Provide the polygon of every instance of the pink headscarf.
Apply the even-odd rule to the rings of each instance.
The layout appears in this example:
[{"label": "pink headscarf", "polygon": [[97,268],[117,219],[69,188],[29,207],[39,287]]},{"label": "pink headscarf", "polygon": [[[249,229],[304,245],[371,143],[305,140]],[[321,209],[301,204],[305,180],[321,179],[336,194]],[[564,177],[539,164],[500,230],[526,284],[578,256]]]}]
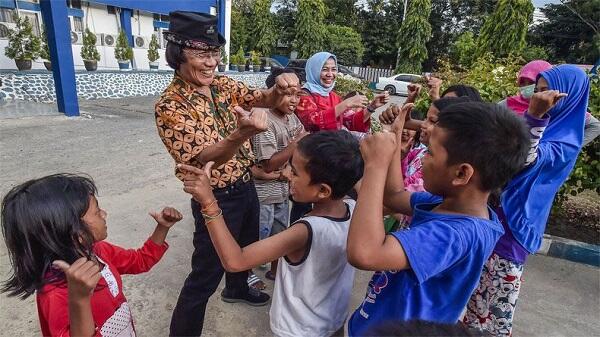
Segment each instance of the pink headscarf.
[{"label": "pink headscarf", "polygon": [[[551,68],[553,68],[551,64],[545,61],[541,60],[535,60],[528,63],[524,66],[521,69],[518,76],[519,79],[528,79],[534,82],[536,81],[538,74]],[[523,97],[519,91],[519,95],[511,96],[507,98],[507,107],[519,115],[523,115],[525,111],[527,111],[529,103],[529,99]]]}]

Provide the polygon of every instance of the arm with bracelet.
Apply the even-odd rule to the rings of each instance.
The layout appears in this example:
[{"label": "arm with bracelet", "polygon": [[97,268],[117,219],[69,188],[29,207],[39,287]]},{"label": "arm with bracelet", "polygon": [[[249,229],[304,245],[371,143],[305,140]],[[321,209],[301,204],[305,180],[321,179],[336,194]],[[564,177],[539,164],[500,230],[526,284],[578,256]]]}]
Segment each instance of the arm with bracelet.
[{"label": "arm with bracelet", "polygon": [[201,207],[201,213],[216,251],[225,270],[232,272],[244,271],[279,258],[285,255],[294,259],[304,255],[309,237],[309,231],[307,226],[295,225],[280,233],[242,248],[236,241],[226,225],[221,208],[213,194],[208,176],[212,167],[213,163],[209,162],[202,170],[192,166],[181,164],[177,166],[186,173],[184,180],[184,191],[192,195]]}]

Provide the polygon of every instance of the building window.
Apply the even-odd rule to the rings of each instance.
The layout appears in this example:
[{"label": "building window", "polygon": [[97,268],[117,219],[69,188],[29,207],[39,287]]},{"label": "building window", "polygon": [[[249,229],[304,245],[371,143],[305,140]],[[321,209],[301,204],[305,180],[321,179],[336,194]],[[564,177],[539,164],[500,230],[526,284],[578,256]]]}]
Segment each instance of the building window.
[{"label": "building window", "polygon": [[211,6],[209,11],[211,15],[215,16],[217,15],[217,11],[216,7]]},{"label": "building window", "polygon": [[12,9],[6,8],[0,8],[0,22],[13,23],[14,23],[13,17],[15,13],[16,12]]},{"label": "building window", "polygon": [[84,31],[83,22],[82,18],[80,17],[72,17],[73,25],[72,23],[73,31],[82,32]]},{"label": "building window", "polygon": [[67,7],[75,9],[81,9],[81,0],[66,0],[67,4]]},{"label": "building window", "polygon": [[107,10],[108,14],[116,14],[116,8],[113,6],[107,6]]},{"label": "building window", "polygon": [[159,21],[165,22],[169,22],[170,20],[169,15],[161,15],[161,20]]}]

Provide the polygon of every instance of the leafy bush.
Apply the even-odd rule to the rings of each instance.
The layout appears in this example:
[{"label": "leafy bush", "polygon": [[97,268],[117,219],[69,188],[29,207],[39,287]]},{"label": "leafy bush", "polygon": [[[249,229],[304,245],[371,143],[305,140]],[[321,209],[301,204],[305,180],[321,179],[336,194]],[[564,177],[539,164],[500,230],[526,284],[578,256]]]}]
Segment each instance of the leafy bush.
[{"label": "leafy bush", "polygon": [[133,51],[126,38],[124,30],[120,30],[118,38],[116,44],[114,54],[115,52],[115,58],[119,61],[127,61],[133,58]]},{"label": "leafy bush", "polygon": [[150,62],[154,62],[158,60],[160,57],[158,51],[158,40],[155,34],[153,34],[149,45],[148,54],[148,58]]},{"label": "leafy bush", "polygon": [[93,61],[91,60],[100,61],[100,55],[96,47],[97,38],[96,35],[86,28],[84,35],[83,42],[83,46],[80,54],[83,60]]},{"label": "leafy bush", "polygon": [[245,64],[245,59],[244,54],[243,47],[240,47],[236,53],[231,56],[231,64],[237,65],[241,65]]},{"label": "leafy bush", "polygon": [[453,63],[457,64],[463,67],[470,67],[475,59],[476,46],[474,34],[468,31],[459,36],[450,47],[450,56]]},{"label": "leafy bush", "polygon": [[261,62],[260,57],[261,56],[259,52],[255,51],[251,51],[250,54],[250,59],[252,64],[260,66]]},{"label": "leafy bush", "polygon": [[353,29],[352,28],[338,25],[327,25],[327,32],[325,49],[336,55],[339,63],[346,65],[353,65],[360,64],[365,51],[360,34]]},{"label": "leafy bush", "polygon": [[15,29],[9,29],[8,44],[5,50],[5,54],[8,58],[16,60],[33,60],[39,57],[41,50],[41,41],[33,32],[33,28],[27,17],[20,17],[15,14],[13,18],[16,25]]},{"label": "leafy bush", "polygon": [[368,83],[354,78],[350,76],[346,77],[345,75],[338,74],[335,84],[335,91],[339,96],[343,97],[347,94],[353,91],[357,91],[361,92],[366,95],[369,99],[373,99],[374,95],[372,90],[368,87]]},{"label": "leafy bush", "polygon": [[224,65],[228,64],[228,60],[229,61],[227,53],[224,46],[223,46],[219,49],[221,49],[221,64],[225,64]]}]

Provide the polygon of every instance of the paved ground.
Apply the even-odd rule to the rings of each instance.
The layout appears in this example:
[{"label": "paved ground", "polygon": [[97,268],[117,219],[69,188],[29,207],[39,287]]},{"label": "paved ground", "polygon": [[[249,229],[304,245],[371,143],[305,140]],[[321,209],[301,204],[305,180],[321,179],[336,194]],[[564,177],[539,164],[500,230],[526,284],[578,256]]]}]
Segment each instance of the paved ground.
[{"label": "paved ground", "polygon": [[[169,235],[170,249],[160,263],[148,274],[124,277],[124,289],[132,308],[140,336],[166,336],[171,313],[184,279],[187,275],[192,247],[191,239],[193,223],[189,208],[189,198],[181,189],[181,184],[172,174],[173,164],[157,135],[153,118],[153,97],[81,102],[83,117],[69,118],[57,115],[17,118],[7,118],[8,112],[0,107],[0,195],[4,195],[12,186],[31,178],[58,172],[78,172],[90,174],[98,184],[100,205],[108,212],[109,241],[127,247],[136,247],[146,239],[153,227],[153,221],[146,213],[170,204],[183,211],[185,219],[174,227]],[[515,336],[600,336],[600,276],[599,269],[543,256],[533,256],[527,265],[524,284],[515,322]],[[258,308],[223,303],[214,295],[208,305],[205,329],[206,336],[269,336],[268,307]],[[29,336],[40,335],[34,299],[20,300],[0,295],[0,336]],[[369,276],[365,271],[357,274],[351,307],[355,308],[362,299]],[[0,278],[4,279],[11,273],[3,240],[0,244]],[[269,292],[274,285],[268,281]]]}]

